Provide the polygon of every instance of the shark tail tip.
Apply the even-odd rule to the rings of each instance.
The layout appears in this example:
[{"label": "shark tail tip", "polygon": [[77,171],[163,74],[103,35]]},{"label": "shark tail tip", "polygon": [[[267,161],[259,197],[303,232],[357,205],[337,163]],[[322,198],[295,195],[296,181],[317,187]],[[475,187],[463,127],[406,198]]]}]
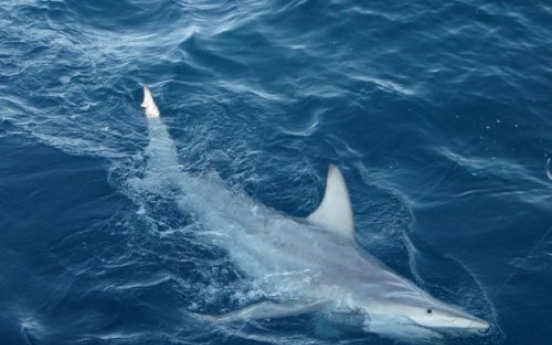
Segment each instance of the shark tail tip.
[{"label": "shark tail tip", "polygon": [[156,118],[160,117],[160,113],[158,108],[149,89],[146,85],[143,85],[144,94],[144,98],[142,104],[141,102],[141,106],[145,108],[146,117],[151,118]]}]

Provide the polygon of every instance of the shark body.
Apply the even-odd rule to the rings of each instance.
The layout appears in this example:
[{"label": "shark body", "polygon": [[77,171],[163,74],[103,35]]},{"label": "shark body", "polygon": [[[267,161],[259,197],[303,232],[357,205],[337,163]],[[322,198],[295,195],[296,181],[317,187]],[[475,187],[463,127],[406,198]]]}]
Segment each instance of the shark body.
[{"label": "shark body", "polygon": [[[215,229],[218,235],[210,237],[211,242],[225,249],[236,264],[260,285],[270,299],[230,313],[212,317],[217,322],[283,317],[307,313],[323,313],[333,322],[394,338],[409,339],[438,337],[452,330],[456,332],[481,333],[489,328],[489,323],[454,306],[434,298],[411,282],[391,270],[378,260],[358,247],[354,239],[354,223],[352,207],[344,177],[336,166],[330,164],[324,198],[319,207],[305,219],[290,218],[245,196],[228,189],[220,179],[206,176],[196,177],[184,171],[178,171],[178,184],[187,196],[182,206],[194,213],[207,229]],[[149,89],[144,86],[144,101],[142,105],[146,111],[150,138],[148,170],[168,171],[179,165],[176,150]]]}]

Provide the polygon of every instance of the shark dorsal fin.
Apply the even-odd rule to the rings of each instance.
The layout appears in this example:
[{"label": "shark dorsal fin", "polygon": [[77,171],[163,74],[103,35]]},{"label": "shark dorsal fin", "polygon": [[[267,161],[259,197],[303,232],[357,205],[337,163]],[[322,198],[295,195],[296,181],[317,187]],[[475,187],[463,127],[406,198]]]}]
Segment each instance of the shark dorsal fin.
[{"label": "shark dorsal fin", "polygon": [[306,218],[308,220],[323,227],[348,237],[354,237],[354,222],[352,208],[348,191],[344,177],[338,168],[334,165],[330,164],[328,172],[326,187],[324,196],[318,208]]},{"label": "shark dorsal fin", "polygon": [[158,108],[148,87],[144,85],[143,87],[144,91],[144,98],[142,103],[141,106],[145,108],[146,116],[149,118],[156,118],[160,116],[160,113]]}]

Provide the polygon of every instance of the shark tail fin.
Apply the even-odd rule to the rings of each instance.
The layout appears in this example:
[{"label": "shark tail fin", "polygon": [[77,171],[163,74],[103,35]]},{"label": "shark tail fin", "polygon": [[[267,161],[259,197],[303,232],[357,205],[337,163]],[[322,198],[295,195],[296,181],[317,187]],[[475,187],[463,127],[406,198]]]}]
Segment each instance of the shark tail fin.
[{"label": "shark tail fin", "polygon": [[144,85],[143,87],[144,91],[144,98],[142,103],[141,106],[145,108],[145,112],[147,117],[150,118],[157,118],[161,115],[160,114],[159,110],[148,87]]}]

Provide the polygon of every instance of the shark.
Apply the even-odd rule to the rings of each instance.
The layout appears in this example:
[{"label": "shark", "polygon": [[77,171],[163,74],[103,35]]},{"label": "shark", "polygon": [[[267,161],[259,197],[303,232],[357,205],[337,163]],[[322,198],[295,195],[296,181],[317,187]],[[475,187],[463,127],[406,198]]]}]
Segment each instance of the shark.
[{"label": "shark", "polygon": [[336,325],[402,340],[442,338],[446,334],[484,334],[491,325],[483,319],[472,315],[461,308],[435,298],[412,282],[398,274],[361,248],[355,240],[355,225],[352,205],[344,176],[336,165],[329,165],[324,195],[318,207],[305,218],[288,216],[256,201],[251,197],[227,187],[220,177],[208,174],[194,175],[180,165],[177,149],[160,115],[159,109],[148,86],[143,86],[144,98],[141,106],[145,108],[149,137],[147,152],[149,171],[170,175],[186,197],[179,201],[182,207],[193,213],[206,229],[214,229],[217,235],[209,236],[210,242],[224,249],[234,263],[259,285],[268,297],[261,301],[224,314],[210,316],[209,320],[219,323],[290,317],[305,314],[320,314]]}]

